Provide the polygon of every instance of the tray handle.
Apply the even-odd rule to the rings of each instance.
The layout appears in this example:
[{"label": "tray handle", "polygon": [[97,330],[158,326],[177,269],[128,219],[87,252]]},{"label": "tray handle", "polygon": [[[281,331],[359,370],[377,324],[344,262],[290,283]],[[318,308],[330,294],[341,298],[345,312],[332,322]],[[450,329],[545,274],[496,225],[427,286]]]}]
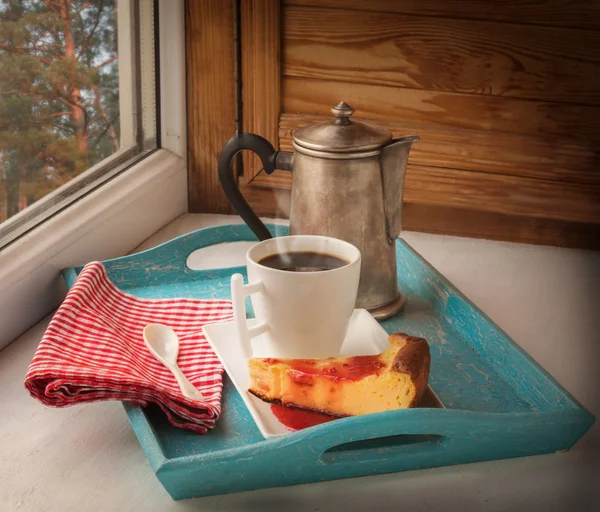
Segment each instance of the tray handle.
[{"label": "tray handle", "polygon": [[[112,280],[118,285],[121,279],[139,279],[144,281],[148,279],[148,268],[151,267],[151,278],[160,279],[168,273],[172,278],[173,274],[179,274],[185,276],[195,275],[206,271],[189,269],[186,263],[190,254],[197,250],[219,244],[244,241],[258,241],[255,235],[246,224],[228,224],[201,229],[178,237],[157,246],[138,253],[104,261],[105,266]],[[288,234],[288,226],[276,224],[266,224],[273,236],[283,236]],[[68,282],[74,280],[84,266],[77,266],[62,272]]]},{"label": "tray handle", "polygon": [[[236,242],[257,242],[256,236],[246,224],[229,224],[201,229],[176,238],[145,252],[153,261],[166,261],[169,266],[178,268],[191,275],[203,271],[190,269],[187,265],[187,259],[195,251],[215,245]],[[273,224],[265,224],[274,236],[280,236],[287,233],[287,227]]]},{"label": "tray handle", "polygon": [[[317,435],[307,443],[318,464],[361,463],[379,461],[383,458],[394,456],[414,456],[422,457],[444,450],[451,441],[450,431],[439,421],[441,410],[424,410],[420,409],[417,422],[414,411],[394,411],[339,420],[331,424],[332,428],[328,435],[323,436]],[[426,420],[430,415],[431,421]]]},{"label": "tray handle", "polygon": [[418,453],[422,456],[427,453],[433,453],[444,447],[448,438],[439,434],[396,434],[389,436],[370,438],[335,445],[323,452],[319,459],[320,463],[329,464],[356,461],[366,462],[375,460],[379,460],[383,457],[394,456],[402,454]]}]

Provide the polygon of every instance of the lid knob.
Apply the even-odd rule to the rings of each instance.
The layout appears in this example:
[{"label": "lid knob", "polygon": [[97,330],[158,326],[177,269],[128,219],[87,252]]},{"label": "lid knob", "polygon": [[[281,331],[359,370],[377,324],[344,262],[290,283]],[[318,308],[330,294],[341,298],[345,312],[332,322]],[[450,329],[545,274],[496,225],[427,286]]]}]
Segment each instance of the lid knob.
[{"label": "lid knob", "polygon": [[345,125],[352,123],[349,118],[354,112],[354,109],[350,105],[343,101],[340,102],[340,103],[331,109],[332,113],[337,117],[336,124]]}]

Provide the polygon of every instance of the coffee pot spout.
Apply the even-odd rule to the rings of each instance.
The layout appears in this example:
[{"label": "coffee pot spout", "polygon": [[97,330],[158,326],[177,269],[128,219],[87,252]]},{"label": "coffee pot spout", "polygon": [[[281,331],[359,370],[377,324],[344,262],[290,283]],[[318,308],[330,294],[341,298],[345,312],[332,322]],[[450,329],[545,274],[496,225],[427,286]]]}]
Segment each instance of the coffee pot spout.
[{"label": "coffee pot spout", "polygon": [[420,137],[411,135],[392,140],[388,145],[382,148],[380,161],[382,177],[384,210],[386,221],[386,227],[388,242],[392,245],[401,232],[403,190],[409,154],[412,144],[420,139]]}]

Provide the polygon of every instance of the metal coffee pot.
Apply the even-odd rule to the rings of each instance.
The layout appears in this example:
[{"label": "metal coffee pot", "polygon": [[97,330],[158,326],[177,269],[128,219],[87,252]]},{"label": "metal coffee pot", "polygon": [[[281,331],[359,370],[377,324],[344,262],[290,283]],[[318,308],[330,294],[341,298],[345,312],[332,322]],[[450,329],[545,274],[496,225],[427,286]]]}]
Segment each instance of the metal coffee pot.
[{"label": "metal coffee pot", "polygon": [[279,169],[293,172],[290,219],[290,235],[324,235],[348,241],[358,247],[362,255],[361,275],[356,307],[368,309],[377,319],[387,318],[399,312],[404,302],[397,283],[395,239],[400,235],[403,188],[410,147],[419,137],[409,136],[393,139],[391,130],[351,120],[354,109],[343,101],[332,108],[335,119],[328,122],[298,129],[293,134],[293,153],[276,151],[266,139],[254,134],[238,134],[228,141],[220,154],[218,166],[220,180],[225,193],[235,209],[261,241],[270,238],[271,234],[242,196],[232,170],[234,156],[242,150],[251,150],[258,155],[267,174]]}]

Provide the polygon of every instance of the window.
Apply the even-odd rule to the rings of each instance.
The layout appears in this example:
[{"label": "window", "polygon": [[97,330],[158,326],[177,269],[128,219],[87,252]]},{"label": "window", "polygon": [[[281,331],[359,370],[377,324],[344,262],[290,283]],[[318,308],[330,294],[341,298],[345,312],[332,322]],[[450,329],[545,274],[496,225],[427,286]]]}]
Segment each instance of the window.
[{"label": "window", "polygon": [[137,158],[157,147],[154,28],[155,8],[153,0],[2,0],[0,4],[0,248],[117,174]]},{"label": "window", "polygon": [[[0,223],[0,350],[59,305],[66,291],[60,273],[61,269],[95,260],[105,260],[126,254],[163,226],[188,210],[186,111],[184,21],[184,0],[72,0],[64,3],[79,16],[95,16],[100,5],[116,26],[116,57],[117,89],[111,91],[117,95],[118,117],[113,124],[118,137],[119,149],[112,153],[112,141],[108,137],[109,155],[31,204]],[[60,6],[63,0],[0,0],[0,11],[15,7],[43,9],[49,20],[54,16],[49,6]],[[6,32],[15,22],[0,25],[0,60],[6,59]],[[7,95],[2,94],[5,82],[3,74],[0,78],[0,105],[5,105]],[[14,131],[0,125],[0,142],[4,144],[4,136]],[[96,25],[92,17],[92,25],[86,24],[85,34]],[[27,30],[19,35],[24,42]],[[106,112],[107,103],[101,103]]]}]

